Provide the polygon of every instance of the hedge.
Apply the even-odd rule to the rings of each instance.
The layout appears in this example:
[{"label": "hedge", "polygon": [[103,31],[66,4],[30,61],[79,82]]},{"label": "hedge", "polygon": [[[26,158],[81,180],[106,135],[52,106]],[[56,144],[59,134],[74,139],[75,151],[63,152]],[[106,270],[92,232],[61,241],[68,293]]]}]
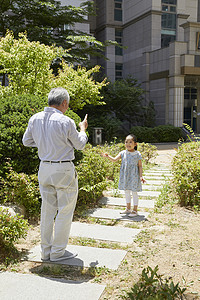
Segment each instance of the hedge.
[{"label": "hedge", "polygon": [[172,142],[177,142],[181,139],[185,139],[185,135],[179,127],[175,127],[172,125],[162,125],[152,128],[148,127],[136,126],[132,127],[130,131],[132,134],[136,135],[138,142],[153,143]]}]

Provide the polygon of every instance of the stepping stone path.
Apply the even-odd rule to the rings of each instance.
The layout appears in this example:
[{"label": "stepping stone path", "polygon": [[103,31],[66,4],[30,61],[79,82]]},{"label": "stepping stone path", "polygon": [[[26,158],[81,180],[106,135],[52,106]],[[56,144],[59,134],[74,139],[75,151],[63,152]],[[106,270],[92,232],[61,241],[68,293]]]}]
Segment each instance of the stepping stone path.
[{"label": "stepping stone path", "polygon": [[79,299],[77,300],[92,300],[99,299],[106,285],[93,284],[85,282],[73,281],[66,280],[58,278],[54,278],[42,277],[26,274],[20,274],[5,272],[0,273],[0,299],[3,300],[60,300],[64,299],[71,300]]},{"label": "stepping stone path", "polygon": [[140,212],[139,211],[138,216],[133,217],[129,217],[129,215],[125,214],[120,214],[121,211],[120,210],[105,208],[99,208],[95,210],[89,210],[89,216],[92,217],[100,219],[106,219],[124,221],[142,221],[146,219],[148,215],[148,213],[144,212]]},{"label": "stepping stone path", "polygon": [[[139,207],[138,216],[132,218],[125,214],[120,214],[126,205],[123,191],[114,190],[105,192],[107,196],[102,197],[99,201],[99,207],[95,209],[86,211],[86,216],[92,218],[102,221],[116,220],[117,224],[115,226],[85,223],[77,222],[73,222],[70,235],[71,237],[86,238],[107,242],[115,242],[124,245],[131,244],[142,229],[124,227],[127,223],[131,224],[147,220],[149,212],[145,210],[152,210],[164,183],[172,176],[169,169],[157,167],[145,172],[144,177],[147,181],[143,186],[143,191],[139,193]],[[105,285],[74,281],[68,281],[56,278],[45,278],[33,275],[19,274],[5,272],[0,274],[0,299],[5,300],[9,299],[22,300],[24,299],[29,300],[63,299],[63,295],[66,295],[66,299],[70,300],[74,299],[85,300],[98,300],[105,289]],[[72,259],[60,262],[56,262],[56,264],[76,266],[83,267],[105,267],[113,270],[117,269],[127,254],[127,251],[119,249],[100,248],[84,246],[68,245],[66,250],[78,252],[78,256]],[[37,246],[30,250],[28,257],[28,261],[41,262],[40,253],[40,246]],[[117,194],[120,197],[112,197]],[[55,264],[49,261],[48,264]],[[8,283],[9,281],[9,286],[5,288]]]}]

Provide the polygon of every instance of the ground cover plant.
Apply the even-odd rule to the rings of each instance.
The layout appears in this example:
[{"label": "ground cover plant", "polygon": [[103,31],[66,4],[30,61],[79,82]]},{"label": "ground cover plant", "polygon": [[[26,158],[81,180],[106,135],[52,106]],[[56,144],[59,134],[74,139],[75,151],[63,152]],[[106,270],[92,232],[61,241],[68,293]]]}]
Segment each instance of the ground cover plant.
[{"label": "ground cover plant", "polygon": [[158,264],[153,270],[149,265],[148,267],[143,269],[141,276],[138,282],[134,284],[134,285],[131,289],[131,291],[127,293],[127,296],[123,297],[124,299],[137,300],[166,300],[171,299],[169,300],[178,299],[183,299],[183,295],[186,290],[186,288],[180,288],[179,283],[175,284],[174,284],[173,280],[166,279],[163,279],[163,276],[158,273],[158,269],[159,271]]}]

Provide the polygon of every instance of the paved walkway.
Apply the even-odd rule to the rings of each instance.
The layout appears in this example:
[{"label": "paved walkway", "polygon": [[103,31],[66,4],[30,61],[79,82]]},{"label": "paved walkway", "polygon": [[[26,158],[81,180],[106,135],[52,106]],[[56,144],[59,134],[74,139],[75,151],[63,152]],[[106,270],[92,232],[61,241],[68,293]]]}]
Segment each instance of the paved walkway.
[{"label": "paved walkway", "polygon": [[[139,229],[125,227],[126,223],[140,222],[146,220],[149,213],[144,209],[152,210],[156,200],[160,193],[160,189],[167,179],[171,177],[170,169],[168,167],[171,163],[172,159],[176,152],[176,147],[173,143],[172,145],[159,145],[163,149],[158,151],[159,155],[155,161],[158,165],[144,174],[144,176],[147,180],[143,190],[140,194],[139,207],[139,212],[137,217],[131,217],[119,213],[124,209],[125,203],[124,194],[120,192],[120,198],[113,197],[116,191],[111,191],[99,201],[99,208],[87,211],[87,216],[101,220],[117,220],[121,223],[116,226],[111,226],[95,224],[90,224],[78,222],[73,222],[71,232],[71,237],[77,237],[88,238],[110,242],[116,242],[122,245],[127,244],[131,244],[141,230]],[[32,299],[42,300],[50,299],[55,300],[73,299],[88,300],[98,300],[105,289],[105,284],[95,284],[86,282],[68,281],[56,278],[41,277],[33,275],[11,273],[5,272],[0,272],[0,300],[34,300]],[[73,259],[60,262],[58,264],[85,267],[105,267],[114,270],[118,268],[125,257],[127,252],[124,250],[71,245],[66,248],[70,251],[74,251],[78,252],[78,256]],[[42,262],[40,256],[40,248],[37,244],[30,252],[27,259],[36,262]]]},{"label": "paved walkway", "polygon": [[178,143],[174,143],[168,144],[169,143],[164,143],[162,144],[153,144],[157,147],[158,151],[158,155],[156,159],[155,158],[155,163],[162,166],[162,167],[167,166],[167,167],[171,167],[171,163],[173,158],[175,155],[178,148]]}]

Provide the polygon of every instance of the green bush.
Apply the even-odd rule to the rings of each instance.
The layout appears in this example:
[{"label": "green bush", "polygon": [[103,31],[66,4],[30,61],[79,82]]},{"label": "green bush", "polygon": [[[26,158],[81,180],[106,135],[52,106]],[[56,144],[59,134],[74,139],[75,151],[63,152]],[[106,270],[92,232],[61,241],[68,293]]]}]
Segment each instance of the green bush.
[{"label": "green bush", "polygon": [[1,239],[9,243],[10,244],[12,244],[17,241],[21,238],[25,238],[27,234],[28,228],[28,221],[24,219],[23,218],[23,217],[16,214],[15,216],[11,216],[8,209],[6,209],[0,208],[0,239]]},{"label": "green bush", "polygon": [[158,266],[156,266],[153,270],[149,265],[148,267],[143,269],[140,279],[132,288],[130,292],[127,293],[127,296],[123,297],[124,299],[137,300],[168,300],[183,299],[182,297],[186,289],[187,288],[180,288],[179,283],[175,284],[172,280],[162,278],[163,276],[158,274]]},{"label": "green bush", "polygon": [[106,163],[101,155],[100,157],[100,152],[98,147],[93,147],[88,143],[83,151],[83,158],[77,163],[76,168],[78,175],[79,187],[78,204],[86,204],[95,203],[101,196],[107,185],[106,176],[107,176],[106,167]]},{"label": "green bush", "polygon": [[[78,153],[80,160],[76,161],[76,169],[78,174],[79,186],[79,192],[78,197],[77,208],[83,204],[88,205],[92,204],[96,204],[97,200],[101,197],[103,192],[106,188],[108,184],[107,181],[108,170],[110,170],[110,166],[106,160],[100,155],[100,147],[93,147],[89,144],[87,144],[84,150]],[[39,216],[40,212],[40,207],[41,199],[39,191],[39,187],[37,177],[37,175],[28,175],[24,173],[16,173],[8,163],[7,170],[7,174],[6,178],[0,177],[0,203],[13,203],[23,207],[25,210],[25,216],[28,218],[34,218]],[[80,153],[83,156],[80,158]]]},{"label": "green bush", "polygon": [[[78,206],[83,203],[86,204],[90,204],[92,201],[95,205],[97,201],[102,195],[103,191],[107,188],[109,184],[109,180],[115,182],[115,185],[118,186],[118,182],[121,162],[120,161],[114,162],[102,157],[101,154],[102,152],[106,152],[114,157],[120,152],[125,149],[124,143],[118,143],[114,142],[100,146],[92,147],[89,143],[82,152],[84,157],[77,163],[76,168],[78,175],[79,183],[79,187]],[[142,155],[145,162],[148,163],[151,158],[155,157],[156,153],[156,147],[151,145],[142,143],[137,146]]]},{"label": "green bush", "polygon": [[[32,174],[37,172],[39,164],[39,161],[36,148],[24,147],[22,143],[22,138],[28,123],[29,118],[34,114],[38,112],[43,110],[46,105],[47,107],[47,99],[43,97],[30,95],[22,95],[24,96],[2,97],[0,99],[0,159],[2,163],[0,169],[0,175],[5,174],[5,162],[7,158],[11,158],[11,163],[15,171],[20,172],[24,172],[27,174]],[[77,126],[81,120],[78,115],[71,110],[68,110],[65,114],[72,118],[73,118]]]},{"label": "green bush", "polygon": [[175,127],[172,125],[162,125],[152,128],[139,126],[135,126],[131,128],[130,132],[136,135],[138,142],[152,143],[171,142],[177,142],[181,139],[184,139],[185,137],[184,133],[182,132],[181,128],[177,127]]},{"label": "green bush", "polygon": [[[141,153],[144,165],[149,163],[151,159],[154,159],[157,155],[157,147],[153,145],[146,143],[137,143],[138,147],[137,150]],[[125,150],[125,146],[124,143],[116,143],[114,142],[109,144],[105,143],[104,146],[101,146],[102,152],[108,152],[111,156],[115,156],[120,152],[123,150]],[[108,171],[110,175],[110,171],[112,174],[112,167],[113,163],[109,161]],[[119,161],[119,165],[120,167],[120,163]],[[119,168],[118,169],[119,171]]]},{"label": "green bush", "polygon": [[44,103],[44,100],[38,97],[34,96],[20,96],[13,99],[13,97],[1,98],[0,101],[0,159],[3,163],[1,166],[1,173],[3,172],[3,168],[5,165],[6,158],[11,158],[12,165],[17,172],[22,172],[23,169],[27,173],[35,172],[39,162],[36,149],[24,147],[22,143],[22,137],[24,133],[30,117],[35,113],[39,111],[41,107]]},{"label": "green bush", "polygon": [[[111,180],[118,184],[118,180],[121,162],[119,161],[114,163],[109,160],[102,157],[100,152],[108,152],[110,155],[115,156],[121,151],[125,149],[124,143],[116,143],[115,142],[108,144],[107,143],[103,146],[99,146],[93,147],[88,143],[83,151],[77,151],[79,159],[75,161],[76,169],[78,174],[79,188],[77,207],[80,207],[82,204],[87,205],[96,204],[98,199],[101,197],[103,192],[109,184],[108,180]],[[36,174],[30,175],[23,173],[18,173],[14,171],[11,165],[7,162],[7,168],[6,177],[0,177],[0,203],[13,203],[23,207],[25,210],[25,217],[30,218],[34,218],[39,216],[41,199],[39,191],[38,179]],[[138,147],[143,157],[144,161],[149,162],[150,159],[155,156],[156,147],[143,143],[138,145]]]},{"label": "green bush", "polygon": [[31,218],[38,217],[40,213],[41,200],[40,195],[38,182],[37,175],[28,175],[24,173],[16,173],[9,165],[9,172],[6,178],[0,177],[0,183],[1,187],[0,194],[0,203],[13,203],[21,207],[25,210],[25,218]]},{"label": "green bush", "polygon": [[[120,171],[120,169],[121,161],[113,162],[112,162],[108,159],[104,158],[105,163],[104,166],[106,170],[106,175],[109,180],[115,180],[116,176],[117,178]],[[123,143],[116,143],[116,139],[114,139],[114,142],[109,143],[111,144],[106,143],[102,146],[97,146],[98,149],[99,147],[99,152],[106,152],[112,156],[114,157],[120,152],[125,149],[125,147]]]},{"label": "green bush", "polygon": [[200,142],[189,142],[191,143],[186,143],[180,146],[177,153],[173,159],[172,164],[173,182],[174,190],[177,196],[179,204],[183,206],[196,206],[200,208]]},{"label": "green bush", "polygon": [[138,151],[141,152],[143,160],[144,160],[146,164],[150,162],[150,160],[154,159],[158,155],[157,151],[157,147],[153,145],[146,143],[138,143]]}]

